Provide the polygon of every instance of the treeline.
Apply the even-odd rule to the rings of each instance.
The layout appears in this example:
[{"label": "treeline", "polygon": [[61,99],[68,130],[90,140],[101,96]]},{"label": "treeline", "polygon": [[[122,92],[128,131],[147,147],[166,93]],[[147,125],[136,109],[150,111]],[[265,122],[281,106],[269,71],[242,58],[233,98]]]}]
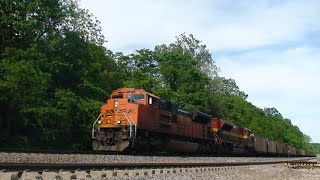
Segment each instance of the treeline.
[{"label": "treeline", "polygon": [[71,149],[78,150],[90,149],[92,124],[99,113],[99,108],[108,97],[111,91],[120,87],[130,87],[141,88],[173,102],[185,109],[196,109],[251,129],[254,133],[262,135],[277,141],[281,141],[297,147],[310,149],[310,138],[302,133],[299,128],[291,124],[290,120],[285,118],[274,108],[261,109],[246,101],[247,95],[239,89],[234,80],[219,76],[219,70],[206,46],[191,35],[182,34],[176,37],[176,41],[171,44],[158,45],[152,49],[141,49],[132,54],[126,55],[120,52],[113,52],[103,47],[104,39],[97,19],[87,11],[79,8],[76,0],[33,0],[26,4],[22,1],[6,0],[0,3],[0,143],[0,147],[5,148]]},{"label": "treeline", "polygon": [[320,143],[311,143],[313,153],[314,152],[320,154]]}]

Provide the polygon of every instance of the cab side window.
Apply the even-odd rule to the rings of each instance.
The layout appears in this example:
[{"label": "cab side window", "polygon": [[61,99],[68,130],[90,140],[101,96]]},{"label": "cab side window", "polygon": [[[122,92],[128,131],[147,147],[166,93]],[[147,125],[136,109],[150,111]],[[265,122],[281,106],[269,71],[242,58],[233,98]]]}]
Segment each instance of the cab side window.
[{"label": "cab side window", "polygon": [[148,98],[148,105],[155,106],[153,107],[158,107],[159,103],[158,99],[154,97],[149,95]]}]

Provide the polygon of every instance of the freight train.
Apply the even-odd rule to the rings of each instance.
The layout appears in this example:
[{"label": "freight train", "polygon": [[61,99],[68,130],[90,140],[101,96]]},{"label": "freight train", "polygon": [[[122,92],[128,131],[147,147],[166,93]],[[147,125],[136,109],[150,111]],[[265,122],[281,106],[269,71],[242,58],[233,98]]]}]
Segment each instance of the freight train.
[{"label": "freight train", "polygon": [[200,111],[179,109],[174,103],[164,100],[153,94],[147,92],[141,89],[127,88],[119,88],[111,93],[110,97],[107,101],[101,108],[101,113],[93,124],[92,131],[92,141],[93,150],[119,152],[135,150],[136,151],[155,151],[184,152],[188,153],[199,152],[233,154],[260,154],[271,155],[294,156],[315,156],[313,152],[302,150],[284,143],[274,141],[252,133],[248,128],[241,127],[221,119],[215,118]]}]

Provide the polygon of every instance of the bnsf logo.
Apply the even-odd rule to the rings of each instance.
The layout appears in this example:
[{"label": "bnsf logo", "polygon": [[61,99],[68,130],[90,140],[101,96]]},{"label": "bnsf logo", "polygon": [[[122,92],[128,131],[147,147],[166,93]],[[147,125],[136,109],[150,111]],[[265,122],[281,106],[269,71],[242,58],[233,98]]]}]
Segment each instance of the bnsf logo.
[{"label": "bnsf logo", "polygon": [[134,109],[127,109],[129,110],[125,109],[121,109],[117,110],[105,110],[105,113],[108,114],[119,114],[128,113],[126,114],[134,113]]}]

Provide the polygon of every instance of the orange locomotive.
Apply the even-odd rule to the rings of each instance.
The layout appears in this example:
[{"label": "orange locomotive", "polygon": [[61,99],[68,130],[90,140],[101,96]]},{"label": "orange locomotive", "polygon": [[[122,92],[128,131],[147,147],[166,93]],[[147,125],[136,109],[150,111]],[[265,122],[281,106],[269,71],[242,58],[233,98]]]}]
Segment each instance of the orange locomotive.
[{"label": "orange locomotive", "polygon": [[198,141],[211,141],[208,137],[209,130],[206,124],[199,123],[195,121],[209,121],[211,116],[195,111],[185,111],[177,108],[173,103],[163,100],[156,96],[141,89],[125,88],[121,88],[112,92],[110,98],[105,105],[101,106],[101,114],[94,123],[92,133],[94,150],[117,151],[124,151],[125,149],[136,148],[166,150],[192,152],[196,151],[199,146]]}]

